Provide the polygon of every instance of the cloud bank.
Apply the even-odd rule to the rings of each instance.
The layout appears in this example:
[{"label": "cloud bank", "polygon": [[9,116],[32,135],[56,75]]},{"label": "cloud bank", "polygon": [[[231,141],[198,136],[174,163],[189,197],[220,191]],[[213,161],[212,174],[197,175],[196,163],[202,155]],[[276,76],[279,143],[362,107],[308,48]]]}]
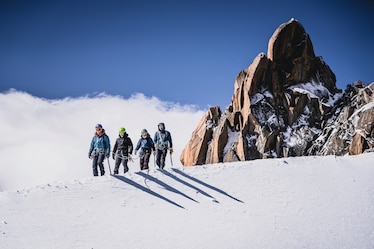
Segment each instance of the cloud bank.
[{"label": "cloud bank", "polygon": [[[180,153],[188,141],[197,124],[206,110],[198,110],[195,106],[161,101],[156,97],[147,97],[140,93],[135,94],[126,100],[120,96],[111,96],[103,93],[93,96],[89,96],[51,100],[36,97],[24,92],[12,90],[5,93],[0,93],[0,114],[3,133],[0,145],[0,157],[2,161],[0,165],[0,191],[11,189],[25,188],[39,184],[83,178],[92,176],[91,161],[87,156],[90,142],[94,132],[95,124],[101,123],[109,136],[112,148],[117,137],[119,128],[124,127],[135,145],[140,137],[140,131],[144,128],[148,130],[152,137],[156,131],[158,122],[164,122],[167,130],[171,131],[174,147],[173,166],[181,166],[179,159]],[[130,169],[140,169],[138,159],[133,163],[129,164]],[[114,161],[110,159],[112,171],[114,166]],[[170,159],[167,163],[170,167]],[[152,167],[153,162],[149,162]]]}]

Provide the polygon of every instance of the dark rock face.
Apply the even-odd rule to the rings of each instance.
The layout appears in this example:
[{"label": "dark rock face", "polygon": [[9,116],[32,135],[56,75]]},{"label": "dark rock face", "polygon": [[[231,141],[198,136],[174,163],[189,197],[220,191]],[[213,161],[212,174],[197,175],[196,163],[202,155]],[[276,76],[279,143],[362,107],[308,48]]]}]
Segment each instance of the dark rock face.
[{"label": "dark rock face", "polygon": [[316,139],[308,152],[309,155],[337,155],[341,156],[346,154],[353,155],[361,154],[366,151],[372,151],[374,146],[374,82],[364,88],[358,88],[349,85],[346,89],[344,94],[335,107],[335,112],[332,119],[324,128],[321,134]]},{"label": "dark rock face", "polygon": [[331,155],[357,154],[373,147],[374,108],[370,104],[374,99],[372,95],[374,85],[364,88],[348,87],[344,93],[336,87],[336,78],[330,68],[320,57],[316,57],[309,36],[298,21],[292,20],[279,26],[269,41],[268,48],[268,56],[261,52],[247,69],[239,72],[234,84],[234,91],[231,102],[223,114],[219,107],[211,107],[201,120],[188,143],[181,154],[180,159],[183,165],[188,166],[225,162],[242,161],[263,158],[312,155]]}]

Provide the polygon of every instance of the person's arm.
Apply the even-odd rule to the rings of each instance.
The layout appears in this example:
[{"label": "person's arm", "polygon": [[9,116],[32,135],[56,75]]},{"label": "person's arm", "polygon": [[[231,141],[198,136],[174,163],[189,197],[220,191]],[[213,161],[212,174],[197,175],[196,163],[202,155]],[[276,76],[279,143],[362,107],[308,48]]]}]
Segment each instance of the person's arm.
[{"label": "person's arm", "polygon": [[129,137],[128,140],[129,143],[128,148],[128,153],[131,154],[133,153],[133,144],[131,139]]},{"label": "person's arm", "polygon": [[159,135],[157,131],[154,136],[153,142],[155,143],[153,144],[158,144]]},{"label": "person's arm", "polygon": [[141,139],[140,138],[135,149],[134,155],[135,154],[136,156],[138,149],[139,151],[139,149],[141,145]]},{"label": "person's arm", "polygon": [[113,151],[113,154],[115,154],[117,150],[118,146],[118,140],[117,138],[114,146],[113,149],[112,153]]},{"label": "person's arm", "polygon": [[117,138],[112,152],[112,157],[114,161],[115,159],[115,155],[117,150],[118,144],[118,140]]},{"label": "person's arm", "polygon": [[169,133],[169,145],[171,149],[173,148],[172,137],[170,131]]},{"label": "person's arm", "polygon": [[90,146],[88,154],[89,158],[91,158],[91,154],[93,150],[94,146],[94,136],[91,140]]},{"label": "person's arm", "polygon": [[108,155],[110,152],[110,141],[108,136],[107,135],[103,138],[107,141],[105,141],[106,147],[106,154]]},{"label": "person's arm", "polygon": [[154,152],[155,150],[155,144],[151,137],[149,137],[149,139],[150,147],[151,147]]}]

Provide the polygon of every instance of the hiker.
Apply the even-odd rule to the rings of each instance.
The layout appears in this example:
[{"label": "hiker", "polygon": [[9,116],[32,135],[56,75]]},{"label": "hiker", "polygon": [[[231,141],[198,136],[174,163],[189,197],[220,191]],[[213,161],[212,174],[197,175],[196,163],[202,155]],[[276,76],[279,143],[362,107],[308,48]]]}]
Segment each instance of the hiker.
[{"label": "hiker", "polygon": [[88,156],[91,159],[93,159],[92,167],[94,176],[98,176],[98,171],[97,166],[99,166],[101,176],[103,176],[105,173],[103,162],[105,158],[109,158],[110,152],[110,142],[109,138],[105,133],[105,128],[104,130],[101,124],[97,124],[95,127],[96,131],[91,141]]},{"label": "hiker", "polygon": [[131,162],[131,156],[133,149],[133,145],[131,140],[127,133],[125,128],[121,127],[119,130],[119,136],[116,140],[113,150],[112,155],[114,161],[115,159],[115,163],[114,174],[118,174],[119,168],[121,164],[121,162],[124,168],[124,173],[127,173],[129,169],[127,164],[130,159]]},{"label": "hiker", "polygon": [[163,169],[165,166],[165,160],[169,149],[170,155],[173,153],[172,143],[172,139],[171,135],[169,131],[165,130],[165,124],[161,122],[161,123],[158,124],[158,131],[155,133],[153,141],[154,141],[156,150],[156,163],[159,168]]},{"label": "hiker", "polygon": [[135,149],[135,155],[137,155],[137,151],[139,150],[140,165],[140,169],[142,170],[149,169],[149,162],[151,153],[155,150],[154,143],[147,130],[143,129],[141,132],[141,137],[139,140]]}]

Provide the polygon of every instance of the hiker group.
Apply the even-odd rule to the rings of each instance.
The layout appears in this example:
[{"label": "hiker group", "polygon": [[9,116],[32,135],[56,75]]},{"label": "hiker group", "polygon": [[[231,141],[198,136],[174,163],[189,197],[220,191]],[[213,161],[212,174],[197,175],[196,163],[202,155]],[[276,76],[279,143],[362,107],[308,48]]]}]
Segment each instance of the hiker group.
[{"label": "hiker group", "polygon": [[[165,124],[161,122],[158,125],[158,130],[155,132],[153,140],[146,129],[141,129],[141,135],[134,149],[132,141],[128,134],[126,133],[126,129],[122,127],[119,129],[119,133],[112,151],[112,157],[115,161],[113,174],[119,174],[119,169],[122,164],[124,173],[128,172],[128,161],[134,161],[132,155],[134,150],[134,155],[139,158],[140,166],[141,170],[149,170],[149,163],[152,153],[154,156],[156,165],[162,170],[165,166],[166,157],[169,150],[170,156],[173,152],[172,138],[170,132],[165,129]],[[109,163],[110,152],[111,152],[110,140],[103,127],[100,123],[95,126],[95,133],[91,141],[88,154],[88,157],[93,160],[92,165],[93,175],[98,176],[100,171],[101,176],[105,175],[104,163],[104,159],[107,158]]]}]

